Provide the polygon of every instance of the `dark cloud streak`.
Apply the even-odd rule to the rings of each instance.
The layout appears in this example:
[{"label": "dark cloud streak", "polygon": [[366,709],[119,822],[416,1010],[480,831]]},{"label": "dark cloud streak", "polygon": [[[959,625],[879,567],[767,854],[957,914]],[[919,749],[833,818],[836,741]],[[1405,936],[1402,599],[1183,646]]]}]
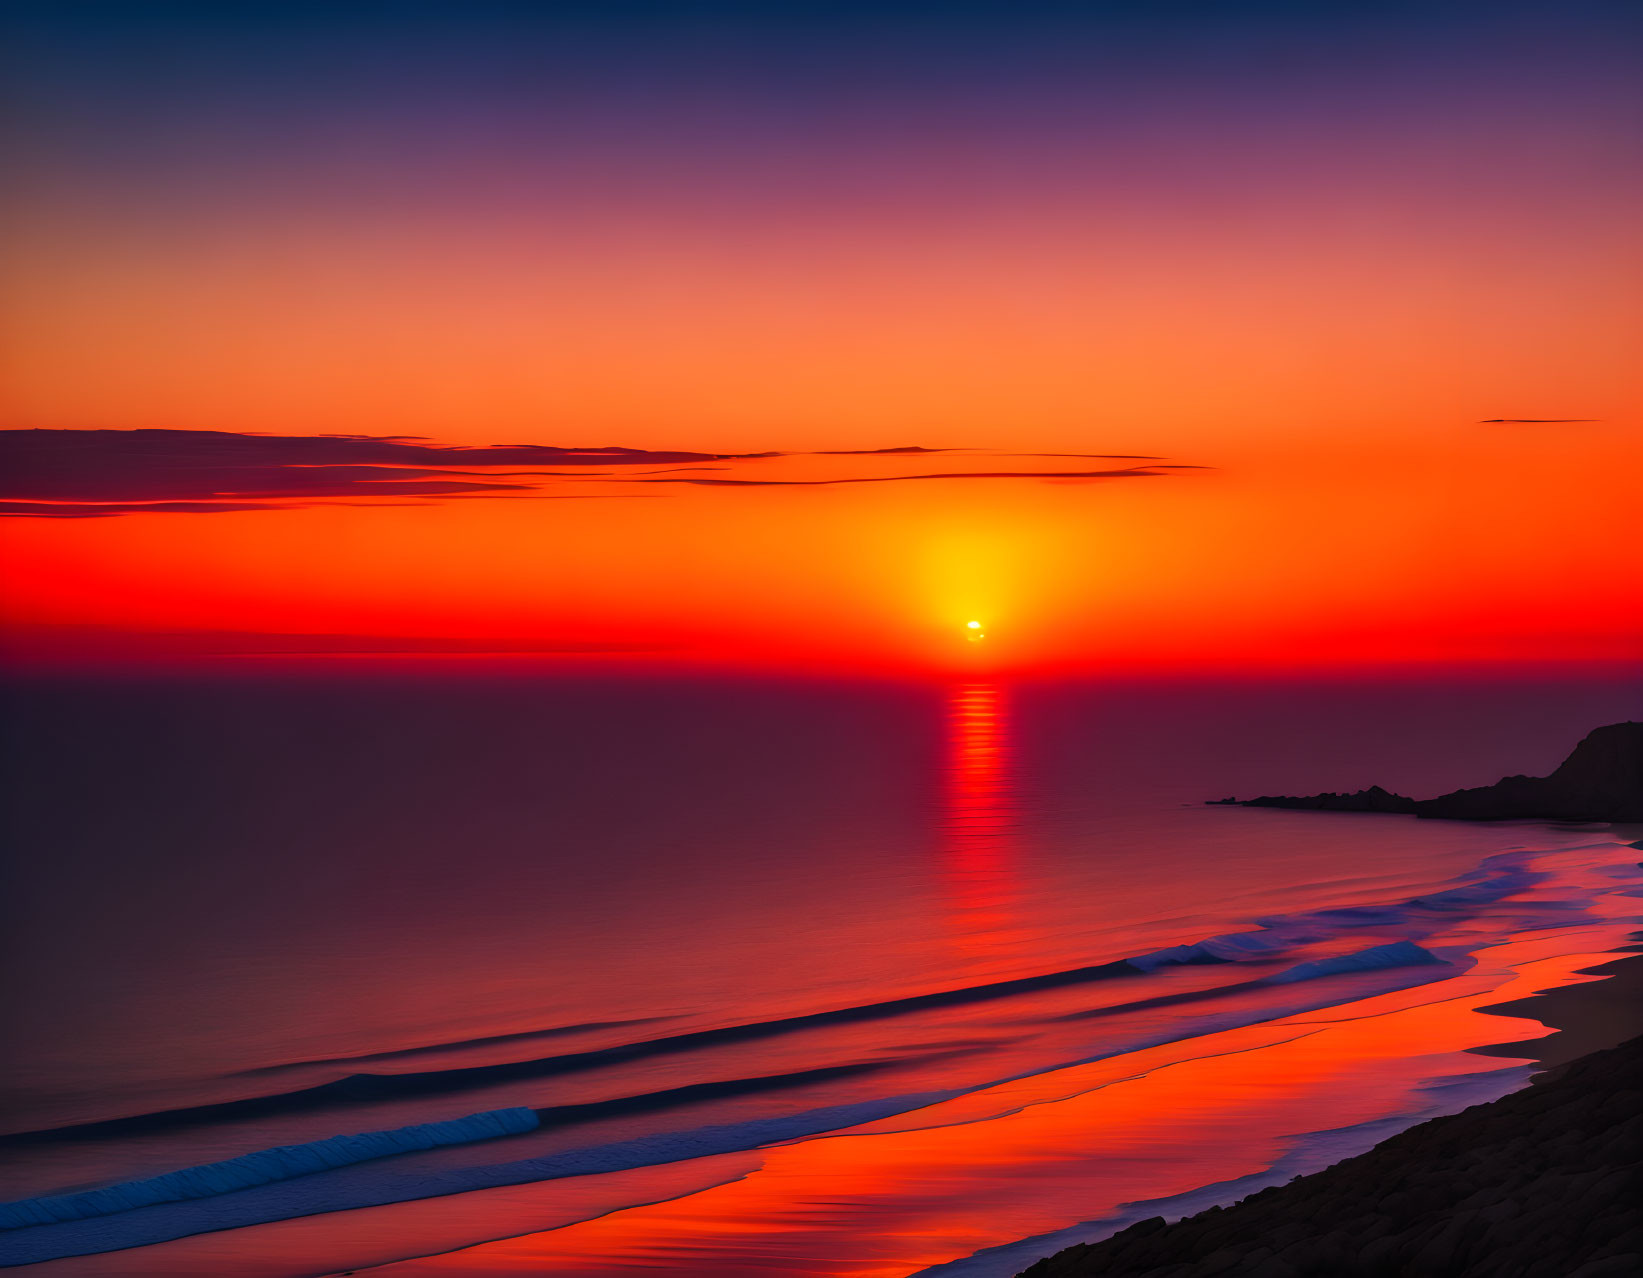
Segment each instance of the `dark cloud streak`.
[{"label": "dark cloud streak", "polygon": [[1158,468],[1129,468],[1120,470],[1069,472],[955,472],[908,475],[853,477],[811,480],[755,480],[700,478],[645,479],[636,482],[687,484],[703,486],[764,487],[820,486],[942,480],[985,479],[999,480],[1018,479],[1044,480],[1109,479],[1163,477]]},{"label": "dark cloud streak", "polygon": [[38,517],[72,519],[100,518],[139,513],[198,514],[225,513],[281,509],[278,505],[266,502],[159,502],[137,503],[58,503],[0,500],[0,517]]},{"label": "dark cloud streak", "polygon": [[[515,444],[475,447],[439,446],[404,437],[336,435],[284,436],[162,429],[86,430],[0,430],[0,517],[82,519],[137,514],[216,514],[320,504],[408,505],[479,499],[555,499],[573,494],[542,491],[546,484],[672,483],[706,487],[787,487],[966,479],[1076,481],[1159,476],[1176,467],[1152,455],[1003,453],[985,450],[899,446],[881,449],[735,453]],[[708,477],[740,463],[796,457],[910,458],[953,453],[972,459],[1071,457],[1141,462],[1122,469],[1075,471],[1001,470],[843,476],[817,479]],[[549,469],[500,469],[536,464]],[[576,496],[633,496],[632,492]]]}]

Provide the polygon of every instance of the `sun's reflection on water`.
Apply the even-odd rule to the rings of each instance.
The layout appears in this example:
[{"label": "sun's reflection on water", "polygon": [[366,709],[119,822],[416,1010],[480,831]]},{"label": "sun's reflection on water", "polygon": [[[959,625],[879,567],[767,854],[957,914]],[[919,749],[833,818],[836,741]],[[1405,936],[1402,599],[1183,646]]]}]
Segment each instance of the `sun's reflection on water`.
[{"label": "sun's reflection on water", "polygon": [[1007,694],[1001,686],[983,681],[956,685],[948,692],[944,778],[943,847],[945,880],[951,905],[950,919],[962,949],[976,955],[1000,955],[1021,941],[1017,869],[1020,810],[1016,751]]}]

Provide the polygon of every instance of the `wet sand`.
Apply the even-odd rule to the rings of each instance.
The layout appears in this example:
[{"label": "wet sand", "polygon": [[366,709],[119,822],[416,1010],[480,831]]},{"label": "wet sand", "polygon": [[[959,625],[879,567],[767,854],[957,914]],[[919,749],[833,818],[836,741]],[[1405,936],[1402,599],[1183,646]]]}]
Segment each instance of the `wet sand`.
[{"label": "wet sand", "polygon": [[1156,1216],[1099,1243],[1068,1248],[1027,1269],[1022,1278],[1201,1278],[1228,1273],[1260,1278],[1419,1275],[1448,1278],[1620,1278],[1643,1270],[1643,1215],[1636,1206],[1643,1183],[1643,957],[1643,952],[1582,970],[1601,979],[1482,1009],[1495,1014],[1531,1018],[1557,1031],[1534,1040],[1477,1048],[1483,1054],[1535,1060],[1547,1067],[1528,1088],[1457,1114],[1428,1121],[1326,1170],[1173,1223]]},{"label": "wet sand", "polygon": [[[1534,1060],[1549,1069],[1643,1034],[1643,953],[1580,970],[1585,974],[1604,976],[1603,980],[1560,987],[1547,993],[1479,1009],[1487,1013],[1532,1019],[1554,1028],[1558,1032],[1542,1038],[1473,1048],[1478,1054]],[[1643,944],[1634,944],[1627,949],[1643,951]]]}]

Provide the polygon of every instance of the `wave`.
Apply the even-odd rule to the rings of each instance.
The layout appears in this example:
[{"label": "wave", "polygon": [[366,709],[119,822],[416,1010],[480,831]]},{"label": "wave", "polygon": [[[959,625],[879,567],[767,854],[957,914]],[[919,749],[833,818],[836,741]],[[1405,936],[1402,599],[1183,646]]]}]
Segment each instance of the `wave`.
[{"label": "wave", "polygon": [[0,1146],[127,1135],[220,1121],[261,1118],[366,1103],[450,1094],[517,1081],[550,1078],[664,1056],[754,1041],[831,1026],[865,1022],[1123,978],[1138,978],[1164,967],[1268,961],[1298,946],[1316,943],[1353,928],[1398,924],[1422,936],[1421,915],[1452,916],[1455,911],[1496,902],[1544,878],[1515,864],[1516,853],[1484,861],[1484,879],[1392,904],[1317,911],[1258,920],[1254,930],[1225,934],[1096,965],[771,1020],[693,1031],[590,1050],[515,1061],[397,1073],[362,1072],[313,1086],[229,1100],[0,1135]]},{"label": "wave", "polygon": [[1453,969],[1454,965],[1412,942],[1401,941],[1375,946],[1361,951],[1303,963],[1277,973],[1254,979],[1198,990],[1189,990],[1064,1014],[1055,1018],[1059,1021],[1077,1021],[1117,1016],[1134,1012],[1218,999],[1229,995],[1330,976],[1415,966],[1444,966]]},{"label": "wave", "polygon": [[1315,979],[1326,976],[1412,966],[1447,964],[1429,951],[1411,941],[1405,940],[1376,946],[1362,951],[1302,963],[1265,979],[1267,984],[1283,984]]},{"label": "wave", "polygon": [[311,1087],[217,1103],[185,1107],[0,1136],[0,1146],[72,1138],[99,1138],[215,1121],[264,1117],[337,1105],[433,1095],[598,1069],[653,1057],[757,1040],[814,1028],[883,1019],[920,1011],[1008,998],[1023,994],[1142,974],[1142,970],[1123,960],[1053,973],[755,1023],[709,1029],[575,1053],[512,1062],[393,1074],[361,1073]]},{"label": "wave", "polygon": [[[486,1115],[272,1150],[118,1186],[29,1200],[0,1207],[0,1223],[14,1228],[0,1243],[0,1266],[141,1246],[203,1232],[502,1186],[696,1159],[816,1135],[916,1110],[1011,1080],[1001,1079],[948,1090],[898,1095],[771,1118],[652,1135],[506,1163],[456,1166],[400,1165],[390,1156],[434,1145],[392,1144],[418,1129],[461,1129]],[[315,1088],[19,1135],[13,1141],[99,1135],[341,1102],[452,1091],[789,1033],[810,1027],[864,1021],[1118,978],[1140,978],[1165,966],[1201,963],[1249,963],[1268,970],[1284,950],[1361,927],[1398,922],[1408,935],[1425,935],[1453,921],[1454,912],[1500,900],[1542,878],[1491,857],[1481,879],[1393,904],[1368,905],[1261,920],[1254,929],[1098,965],[782,1019],[694,1032],[537,1060],[397,1075],[357,1075]],[[1389,973],[1376,987],[1402,988],[1444,979],[1470,964],[1450,963],[1409,938],[1309,962],[1205,990],[1160,995],[1054,1019],[1068,1020],[1191,1000],[1211,1001],[1257,987],[1296,987],[1327,977]],[[829,1080],[958,1054],[945,1051],[746,1079],[721,1080],[594,1102],[498,1112],[532,1115],[531,1129]],[[1334,1005],[1343,997],[1338,985],[1253,1006],[1226,1007],[1126,1041],[1103,1039],[1093,1054],[1030,1071],[1036,1074]],[[357,1142],[379,1142],[358,1157],[325,1162]],[[1362,998],[1368,991],[1359,979],[1347,997]],[[459,1137],[435,1143],[456,1144],[489,1136]]]},{"label": "wave", "polygon": [[[959,1090],[898,1095],[774,1117],[651,1135],[501,1164],[459,1167],[424,1167],[396,1172],[391,1164],[339,1170],[326,1177],[303,1176],[267,1184],[261,1190],[159,1202],[144,1209],[100,1218],[49,1223],[0,1235],[0,1267],[21,1266],[53,1259],[147,1246],[197,1234],[331,1212],[344,1211],[512,1185],[625,1170],[748,1151],[764,1146],[823,1134],[901,1114],[954,1098]],[[373,1174],[348,1180],[350,1171]]]},{"label": "wave", "polygon": [[[102,1190],[0,1205],[0,1225],[61,1224],[150,1206],[136,1217],[100,1221],[97,1233],[75,1235],[51,1228],[0,1243],[0,1266],[147,1245],[197,1233],[522,1183],[630,1169],[748,1150],[910,1112],[1015,1080],[1011,1077],[954,1089],[903,1095],[807,1111],[796,1115],[658,1134],[509,1163],[455,1168],[419,1168],[414,1174],[379,1167],[368,1180],[341,1181],[334,1175],[309,1184],[278,1183],[432,1145],[413,1145],[325,1165],[307,1151],[343,1142],[398,1136],[397,1132],[346,1137],[273,1151],[283,1175],[261,1174],[242,1183],[221,1171],[244,1163],[265,1173],[261,1154]],[[535,1121],[518,1129],[521,1134],[580,1110],[577,1116],[599,1117],[772,1087],[797,1086],[833,1077],[960,1054],[946,1051],[919,1057],[832,1067],[764,1078],[702,1084],[585,1105],[498,1112],[531,1116]],[[1235,1014],[1223,1014],[1172,1027],[1170,1032],[1105,1043],[1101,1052],[1056,1066],[1066,1068],[1167,1043],[1330,1006],[1337,996],[1324,995]],[[1419,965],[1456,970],[1419,947],[1392,945],[1296,968],[1317,976]],[[189,1192],[154,1194],[147,1186],[186,1186]],[[1231,988],[1280,984],[1275,977]],[[262,1185],[257,1195],[232,1192]],[[63,1204],[84,1201],[71,1212]],[[1309,978],[1298,974],[1287,985]],[[455,1121],[468,1124],[488,1116]]]},{"label": "wave", "polygon": [[1527,870],[1518,863],[1521,854],[1509,853],[1487,858],[1478,869],[1483,877],[1457,886],[1397,902],[1335,908],[1257,919],[1255,930],[1223,934],[1189,944],[1167,947],[1126,961],[1148,973],[1161,966],[1253,961],[1272,957],[1299,946],[1326,940],[1346,930],[1369,927],[1408,927],[1420,933],[1424,915],[1445,916],[1497,902],[1528,889],[1548,876]]},{"label": "wave", "polygon": [[447,1041],[439,1043],[349,1056],[327,1057],[262,1066],[241,1071],[240,1075],[262,1075],[309,1067],[385,1060],[421,1055],[431,1052],[457,1052],[504,1043],[558,1037],[565,1037],[608,1029],[623,1028],[675,1019],[670,1015],[584,1022],[533,1030]]},{"label": "wave", "polygon": [[959,1049],[740,1079],[718,1080],[606,1100],[540,1108],[516,1107],[479,1113],[458,1119],[336,1137],[260,1151],[227,1160],[88,1191],[42,1196],[0,1204],[0,1230],[103,1216],[162,1203],[209,1197],[410,1152],[493,1139],[568,1124],[813,1085],[903,1066],[927,1064],[967,1053]]},{"label": "wave", "polygon": [[517,1107],[478,1113],[462,1118],[331,1138],[265,1150],[227,1160],[92,1190],[0,1203],[0,1228],[10,1229],[103,1216],[163,1203],[210,1197],[394,1155],[521,1134],[536,1129],[540,1121],[535,1110]]}]

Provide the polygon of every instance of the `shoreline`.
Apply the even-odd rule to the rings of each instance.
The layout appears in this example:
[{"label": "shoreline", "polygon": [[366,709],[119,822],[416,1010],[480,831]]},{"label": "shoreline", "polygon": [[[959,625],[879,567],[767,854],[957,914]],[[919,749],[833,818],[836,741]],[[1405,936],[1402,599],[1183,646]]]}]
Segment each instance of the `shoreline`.
[{"label": "shoreline", "polygon": [[[1477,1010],[1537,1022],[1553,1031],[1540,1037],[1468,1048],[1475,1054],[1528,1060],[1538,1067],[1527,1085],[1493,1101],[1413,1125],[1361,1154],[1239,1200],[1167,1222],[1160,1216],[1135,1223],[1102,1241],[1064,1248],[1027,1267],[1017,1278],[1198,1278],[1231,1273],[1261,1278],[1308,1278],[1318,1274],[1489,1276],[1493,1278],[1617,1278],[1635,1272],[1640,1260],[1631,1192],[1638,1184],[1643,1138],[1638,1135],[1636,1080],[1643,1044],[1643,935],[1637,933],[1619,956],[1579,970],[1600,979],[1562,986]],[[1511,1256],[1513,1224],[1554,1209],[1575,1222],[1557,1254]],[[1594,1106],[1603,1111],[1599,1130],[1563,1139]],[[1568,1202],[1570,1186],[1580,1186],[1577,1203]]]},{"label": "shoreline", "polygon": [[1526,997],[1476,1009],[1485,1014],[1539,1021],[1554,1031],[1542,1037],[1469,1048],[1474,1054],[1532,1060],[1542,1068],[1536,1075],[1643,1035],[1643,933],[1637,933],[1623,950],[1635,951],[1580,970],[1580,975],[1600,975],[1603,979],[1558,987]]}]

